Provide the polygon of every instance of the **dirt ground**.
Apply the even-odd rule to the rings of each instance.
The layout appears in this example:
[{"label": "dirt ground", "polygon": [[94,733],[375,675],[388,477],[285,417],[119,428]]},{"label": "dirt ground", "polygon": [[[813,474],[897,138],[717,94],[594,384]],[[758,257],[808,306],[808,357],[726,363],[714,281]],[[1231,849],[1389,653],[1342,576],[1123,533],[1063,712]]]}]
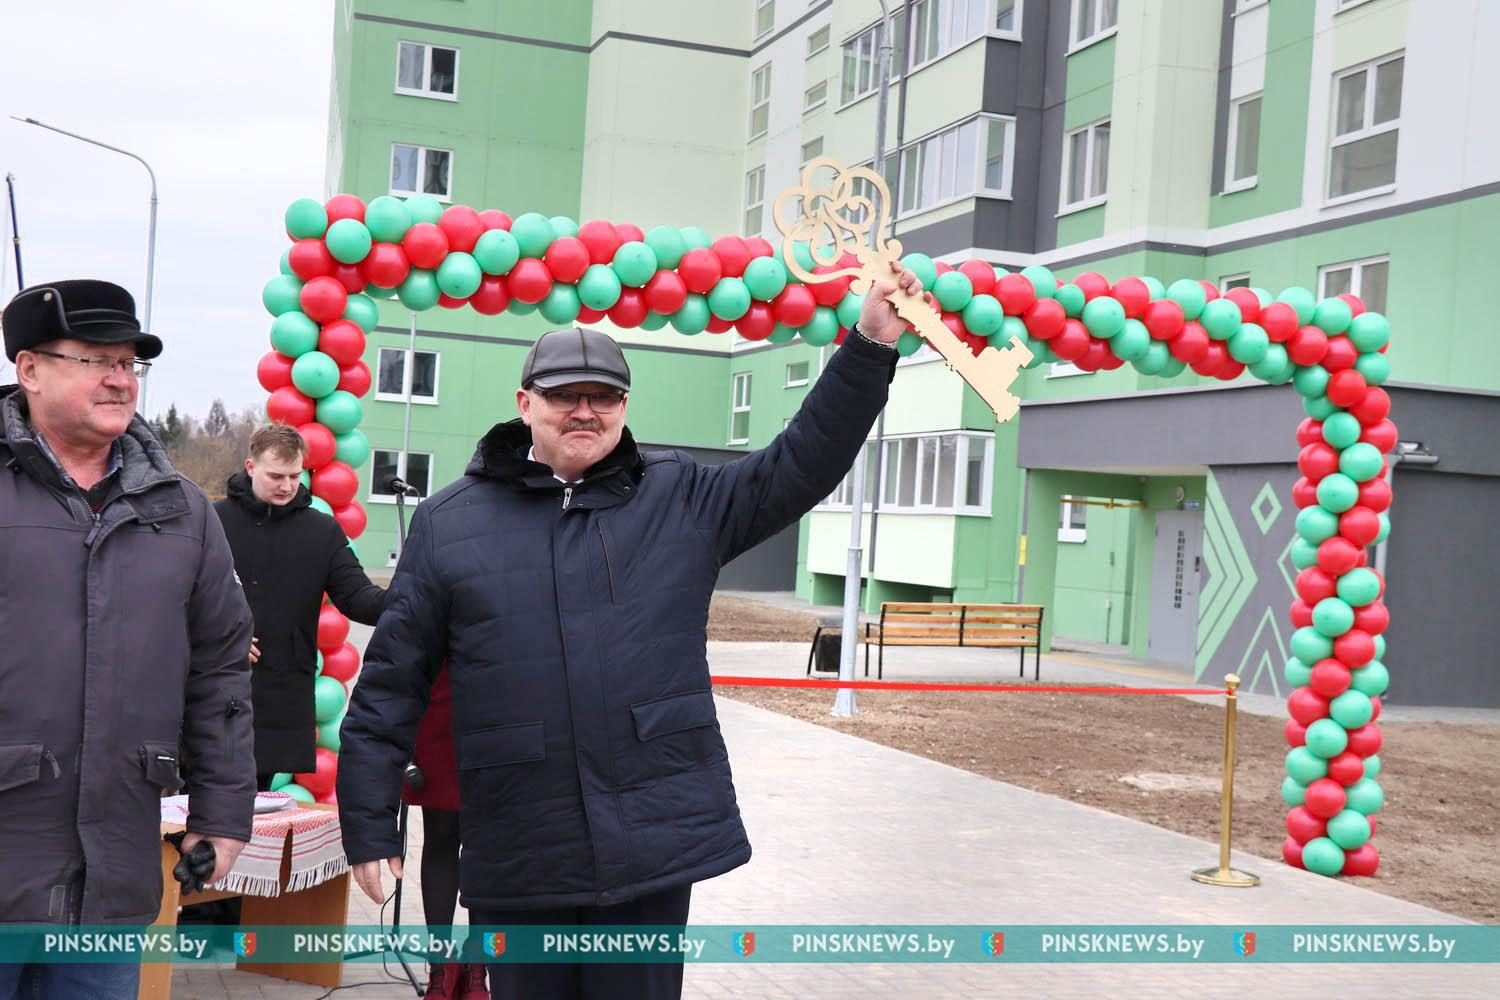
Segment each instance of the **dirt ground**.
[{"label": "dirt ground", "polygon": [[[843,720],[830,715],[831,694],[825,690],[720,688],[717,693],[1029,789],[1075,801],[1217,843],[1223,739],[1223,706],[1164,696],[859,692],[859,716]],[[1376,818],[1382,862],[1377,877],[1350,880],[1374,890],[1473,920],[1500,922],[1500,801],[1494,776],[1500,772],[1500,726],[1382,721],[1381,782],[1387,798]],[[1279,863],[1286,808],[1279,795],[1285,751],[1283,720],[1239,713],[1233,847]],[[809,641],[816,619],[746,600],[714,598],[710,639]],[[1140,774],[1165,774],[1198,779],[1189,790],[1146,791],[1120,779]],[[1216,849],[1207,848],[1203,865],[1216,863]]]}]

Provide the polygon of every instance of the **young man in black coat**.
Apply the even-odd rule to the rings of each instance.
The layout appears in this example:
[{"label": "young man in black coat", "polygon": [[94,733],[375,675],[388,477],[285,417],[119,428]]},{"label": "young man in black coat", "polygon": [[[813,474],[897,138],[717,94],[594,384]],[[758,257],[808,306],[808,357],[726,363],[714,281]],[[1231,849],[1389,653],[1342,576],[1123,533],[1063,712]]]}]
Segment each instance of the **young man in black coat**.
[{"label": "young man in black coat", "polygon": [[276,772],[310,772],[315,766],[316,728],[314,697],[318,619],[325,591],[342,614],[357,622],[374,626],[386,602],[386,591],[369,579],[359,564],[341,527],[333,518],[312,508],[310,492],[299,483],[306,445],[294,427],[276,424],[260,427],[252,437],[244,471],[228,479],[228,497],[215,502],[255,624],[251,650],[256,772],[260,789],[266,789]]}]

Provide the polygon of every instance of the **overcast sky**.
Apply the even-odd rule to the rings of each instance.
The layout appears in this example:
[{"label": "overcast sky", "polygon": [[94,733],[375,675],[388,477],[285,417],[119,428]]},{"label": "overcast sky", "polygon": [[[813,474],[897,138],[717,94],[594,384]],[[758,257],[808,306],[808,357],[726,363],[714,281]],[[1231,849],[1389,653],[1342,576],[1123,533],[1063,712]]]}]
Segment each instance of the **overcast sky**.
[{"label": "overcast sky", "polygon": [[[9,118],[11,114],[36,119],[128,150],[146,159],[156,173],[159,198],[153,324],[166,349],[151,375],[146,410],[153,415],[175,400],[180,412],[203,416],[216,396],[232,410],[262,403],[266,395],[254,378],[255,361],[268,349],[269,320],[259,294],[288,245],[281,220],[286,206],[298,196],[322,197],[331,71],[332,0],[260,0],[248,5],[160,0],[138,5],[111,0],[16,0],[0,14],[0,174],[14,173],[26,284],[71,277],[100,277],[124,285],[144,308],[150,186],[145,169],[132,159]],[[18,290],[13,249],[6,238],[0,303]],[[14,381],[6,363],[0,382]]]}]

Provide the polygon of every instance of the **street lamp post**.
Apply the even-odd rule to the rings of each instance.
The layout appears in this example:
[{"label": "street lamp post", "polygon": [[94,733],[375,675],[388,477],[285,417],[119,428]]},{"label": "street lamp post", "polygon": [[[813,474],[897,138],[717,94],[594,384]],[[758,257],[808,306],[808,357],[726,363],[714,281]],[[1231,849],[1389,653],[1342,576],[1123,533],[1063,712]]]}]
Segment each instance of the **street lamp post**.
[{"label": "street lamp post", "polygon": [[[148,251],[146,273],[144,316],[144,328],[152,333],[152,302],[158,202],[157,185],[154,172],[148,163],[140,156],[120,148],[28,117],[24,118],[12,115],[12,119],[59,133],[84,142],[116,152],[136,160],[145,168],[149,176],[151,186],[148,233]],[[140,410],[145,415],[147,394],[150,380],[143,382],[141,389]]]}]

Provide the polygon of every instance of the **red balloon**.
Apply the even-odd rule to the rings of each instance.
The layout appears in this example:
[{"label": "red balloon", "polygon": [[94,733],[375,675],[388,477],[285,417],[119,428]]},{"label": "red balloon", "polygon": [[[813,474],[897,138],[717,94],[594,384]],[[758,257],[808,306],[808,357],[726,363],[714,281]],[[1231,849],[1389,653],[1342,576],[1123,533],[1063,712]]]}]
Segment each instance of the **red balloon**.
[{"label": "red balloon", "polygon": [[1389,611],[1382,601],[1378,600],[1368,605],[1355,609],[1354,623],[1353,627],[1372,635],[1380,635],[1388,628],[1390,619]]},{"label": "red balloon", "polygon": [[686,284],[677,272],[669,270],[660,270],[650,278],[642,290],[649,308],[659,314],[670,315],[680,309],[685,302],[687,291]]},{"label": "red balloon", "polygon": [[1201,357],[1188,365],[1197,374],[1203,377],[1218,377],[1228,359],[1227,351],[1221,342],[1210,341]]},{"label": "red balloon", "polygon": [[302,287],[299,298],[302,310],[308,317],[321,324],[329,322],[342,316],[347,302],[348,292],[336,278],[324,276],[312,279]]},{"label": "red balloon", "polygon": [[1282,851],[1284,861],[1293,868],[1304,869],[1302,858],[1302,846],[1293,838],[1289,836],[1283,840]]},{"label": "red balloon", "polygon": [[1285,344],[1289,358],[1298,365],[1309,366],[1316,365],[1322,361],[1328,350],[1328,337],[1319,327],[1309,325],[1302,327],[1295,332]]},{"label": "red balloon", "polygon": [[1369,388],[1363,376],[1356,369],[1338,370],[1329,380],[1326,392],[1329,400],[1339,407],[1350,409],[1362,401]]},{"label": "red balloon", "polygon": [[1294,690],[1287,700],[1288,713],[1296,721],[1306,726],[1328,715],[1328,700],[1318,695],[1307,687],[1299,687]]},{"label": "red balloon", "polygon": [[1339,534],[1361,549],[1374,543],[1379,532],[1380,524],[1377,512],[1363,505],[1354,507],[1339,516]]},{"label": "red balloon", "polygon": [[478,212],[479,218],[487,230],[494,229],[509,230],[513,221],[508,214],[502,211],[493,209],[489,209]]},{"label": "red balloon", "polygon": [[312,470],[318,469],[333,460],[336,444],[334,435],[325,425],[315,422],[301,424],[297,429],[306,446],[306,453],[303,460],[304,468]]},{"label": "red balloon", "polygon": [[1115,355],[1110,350],[1101,366],[1102,370],[1111,371],[1115,370],[1121,367],[1125,364],[1125,360]]},{"label": "red balloon", "polygon": [[812,292],[804,285],[788,285],[771,303],[773,310],[778,322],[793,328],[801,327],[810,321],[814,314],[817,304]]},{"label": "red balloon", "polygon": [[1316,814],[1304,804],[1290,809],[1285,818],[1285,827],[1289,835],[1300,844],[1304,844],[1308,841],[1326,835],[1326,817]]},{"label": "red balloon", "polygon": [[311,490],[313,494],[322,498],[333,508],[344,506],[353,500],[358,490],[358,477],[352,468],[343,462],[331,461],[313,472],[311,478]]},{"label": "red balloon", "polygon": [[337,767],[337,756],[333,751],[319,746],[316,750],[315,767],[314,772],[298,773],[293,775],[295,782],[317,796],[324,796],[333,793],[336,787]]},{"label": "red balloon", "polygon": [[1326,573],[1336,578],[1345,574],[1359,565],[1359,557],[1363,549],[1338,534],[1321,543],[1317,548],[1317,566]]},{"label": "red balloon", "polygon": [[340,367],[340,378],[336,388],[348,392],[357,397],[364,397],[370,390],[372,383],[372,377],[369,367],[362,361],[358,361],[352,365]]},{"label": "red balloon", "polygon": [[512,297],[524,303],[535,304],[540,302],[550,293],[553,283],[551,273],[543,261],[533,258],[523,258],[517,262],[509,272],[507,286]]},{"label": "red balloon", "polygon": [[563,236],[554,241],[547,250],[544,259],[554,281],[569,283],[576,283],[591,264],[589,248],[577,237]]},{"label": "red balloon", "polygon": [[355,195],[346,193],[340,193],[329,198],[325,203],[325,211],[330,225],[336,221],[347,218],[363,222],[365,217],[365,203]]},{"label": "red balloon", "polygon": [[1358,755],[1346,750],[1329,761],[1328,768],[1328,776],[1346,788],[1360,780],[1364,777],[1364,762]]},{"label": "red balloon", "polygon": [[1323,365],[1331,374],[1352,369],[1359,354],[1358,350],[1346,336],[1339,335],[1328,338],[1328,345],[1326,353],[1322,360]]},{"label": "red balloon", "polygon": [[370,252],[359,265],[362,274],[370,284],[383,288],[395,288],[405,280],[410,271],[410,265],[401,246],[393,243],[374,243]]},{"label": "red balloon", "polygon": [[1163,298],[1152,301],[1142,313],[1142,320],[1153,340],[1170,341],[1183,329],[1185,318],[1182,308],[1175,300]]},{"label": "red balloon", "polygon": [[615,223],[615,230],[622,244],[628,242],[645,242],[645,232],[637,225],[630,223]]},{"label": "red balloon", "polygon": [[347,639],[349,628],[349,621],[337,608],[330,604],[326,604],[321,607],[318,620],[316,645],[319,650],[325,652],[338,649]]},{"label": "red balloon", "polygon": [[1296,439],[1299,446],[1305,446],[1323,441],[1322,430],[1322,423],[1308,416],[1299,423],[1296,433]]},{"label": "red balloon", "polygon": [[589,220],[581,226],[577,236],[589,250],[591,263],[604,264],[611,262],[617,249],[621,245],[622,239],[616,227],[607,220]]},{"label": "red balloon", "polygon": [[1295,582],[1295,591],[1301,599],[1312,605],[1325,598],[1335,596],[1337,592],[1335,578],[1318,567],[1314,566],[1300,571]]},{"label": "red balloon", "polygon": [[647,317],[650,311],[644,293],[640,288],[623,288],[616,304],[608,310],[607,315],[614,324],[622,328],[637,328]]},{"label": "red balloon", "polygon": [[1336,297],[1347,303],[1350,307],[1352,316],[1356,317],[1362,314],[1367,308],[1360,298],[1350,293],[1342,293]]},{"label": "red balloon", "polygon": [[1390,452],[1396,445],[1398,438],[1398,431],[1396,425],[1387,418],[1369,426],[1365,427],[1360,436],[1360,440],[1373,445],[1384,454]]},{"label": "red balloon", "polygon": [[1142,313],[1150,302],[1150,290],[1144,281],[1135,277],[1127,277],[1115,282],[1110,294],[1124,307],[1126,318],[1139,318]]},{"label": "red balloon", "polygon": [[1243,323],[1256,323],[1262,311],[1259,298],[1250,289],[1243,287],[1235,287],[1224,293],[1224,298],[1235,303],[1240,310]]},{"label": "red balloon", "polygon": [[320,276],[332,275],[338,263],[332,256],[323,240],[315,238],[297,240],[289,251],[288,262],[294,274],[304,282]]},{"label": "red balloon", "polygon": [[607,315],[607,311],[598,310],[585,306],[581,306],[576,318],[577,322],[585,325],[599,322]]},{"label": "red balloon", "polygon": [[1378,696],[1371,696],[1372,712],[1371,721],[1379,720],[1382,708],[1381,698]]},{"label": "red balloon", "polygon": [[[1246,367],[1243,363],[1233,360],[1232,357],[1226,360],[1219,369],[1215,376],[1220,380],[1229,381],[1239,377],[1245,371]],[[1227,346],[1225,350],[1227,355]]]},{"label": "red balloon", "polygon": [[262,387],[269,393],[291,385],[291,370],[294,360],[273,350],[263,355],[257,365],[257,378]]},{"label": "red balloon", "polygon": [[1316,485],[1304,477],[1299,477],[1294,486],[1292,492],[1294,503],[1299,509],[1310,507],[1318,504]]},{"label": "red balloon", "polygon": [[446,233],[434,223],[420,222],[411,226],[400,243],[411,266],[426,269],[435,269],[443,260],[449,251],[448,239]]},{"label": "red balloon", "polygon": [[289,425],[295,427],[315,420],[315,402],[297,390],[294,386],[288,385],[272,391],[266,405],[267,414],[270,421]]},{"label": "red balloon", "polygon": [[733,322],[720,317],[711,315],[706,327],[706,332],[713,334],[718,334],[727,332],[733,328]]},{"label": "red balloon", "polygon": [[1086,301],[1109,293],[1110,284],[1104,276],[1096,272],[1084,272],[1073,279],[1073,284],[1083,291]]},{"label": "red balloon", "polygon": [[366,340],[364,332],[356,323],[346,319],[338,319],[323,326],[318,337],[318,350],[326,354],[341,366],[354,363],[362,357]]},{"label": "red balloon", "polygon": [[[1067,317],[1064,307],[1056,300],[1048,298],[1036,300],[1023,314],[1023,321],[1030,336],[1042,340],[1050,340],[1062,331]],[[1003,277],[998,286],[1002,297],[1005,293]]]},{"label": "red balloon", "polygon": [[[1341,874],[1348,876],[1369,877],[1377,875],[1380,859],[1378,851],[1369,841],[1359,847],[1345,852]],[[1374,818],[1370,817],[1373,832]]]},{"label": "red balloon", "polygon": [[1356,628],[1345,633],[1334,640],[1334,656],[1351,669],[1360,667],[1374,660],[1375,646],[1373,638],[1370,634]]},{"label": "red balloon", "polygon": [[1194,321],[1184,323],[1177,335],[1168,342],[1168,347],[1173,357],[1190,365],[1203,361],[1208,352],[1211,341],[1207,333],[1201,325]]},{"label": "red balloon", "polygon": [[1221,297],[1220,292],[1216,284],[1208,280],[1200,279],[1198,282],[1204,290],[1206,301],[1212,301]]},{"label": "red balloon", "polygon": [[1298,628],[1308,627],[1312,625],[1312,608],[1305,600],[1297,599],[1291,603],[1289,616],[1293,625]]},{"label": "red balloon", "polygon": [[480,286],[470,298],[470,304],[475,311],[483,315],[497,315],[505,311],[509,306],[511,297],[503,276],[485,275],[481,280]]},{"label": "red balloon", "polygon": [[1351,681],[1351,673],[1348,667],[1337,660],[1331,658],[1320,661],[1312,668],[1308,684],[1311,689],[1322,698],[1333,699],[1349,688]]},{"label": "red balloon", "polygon": [[991,294],[997,283],[997,279],[993,266],[981,260],[970,260],[960,265],[958,270],[970,279],[971,284],[974,294]]},{"label": "red balloon", "polygon": [[[711,249],[701,248],[693,248],[686,252],[679,263],[677,270],[688,290],[700,294],[705,294],[711,290],[723,276],[722,264],[717,256]],[[801,323],[788,325],[802,326],[805,320]]]},{"label": "red balloon", "polygon": [[1345,808],[1347,797],[1344,787],[1332,778],[1318,778],[1308,786],[1304,804],[1306,811],[1317,817],[1325,820],[1333,817]]},{"label": "red balloon", "polygon": [[1076,318],[1066,318],[1062,332],[1052,339],[1049,345],[1058,358],[1067,361],[1076,362],[1085,356],[1090,346],[1091,338],[1082,322]]},{"label": "red balloon", "polygon": [[753,341],[765,340],[774,330],[776,323],[773,307],[769,303],[758,301],[752,301],[749,311],[736,322],[736,326],[741,336]]},{"label": "red balloon", "polygon": [[360,656],[355,646],[347,642],[338,648],[324,653],[322,675],[331,677],[345,684],[353,680],[358,671],[360,663]]},{"label": "red balloon", "polygon": [[1067,317],[1061,304],[1050,299],[1038,300],[1035,287],[1029,279],[1019,274],[1010,274],[1000,277],[995,283],[995,296],[1001,304],[1003,312],[1009,316],[1026,316],[1029,329],[1033,307],[1044,301],[1051,303],[1052,307],[1047,307],[1048,316],[1046,320],[1049,324],[1053,322],[1050,317],[1054,306],[1059,318],[1055,321],[1059,330],[1062,319]]},{"label": "red balloon", "polygon": [[1294,747],[1305,745],[1307,727],[1293,719],[1288,719],[1284,725],[1284,736],[1288,746]]},{"label": "red balloon", "polygon": [[1348,731],[1348,742],[1347,749],[1362,758],[1367,759],[1379,752],[1382,742],[1381,733],[1377,723],[1371,722],[1359,727]]},{"label": "red balloon", "polygon": [[447,309],[459,309],[468,305],[469,300],[466,298],[455,298],[445,293],[440,293],[438,305]]},{"label": "red balloon", "polygon": [[437,224],[447,237],[450,251],[471,252],[486,228],[477,211],[467,205],[452,205],[443,211]]},{"label": "red balloon", "polygon": [[1299,452],[1298,464],[1299,468],[1309,481],[1315,484],[1331,473],[1337,472],[1339,467],[1339,453],[1326,443],[1318,442],[1305,447]]},{"label": "red balloon", "polygon": [[1110,351],[1107,340],[1094,338],[1089,345],[1088,349],[1079,367],[1087,366],[1086,370],[1102,370],[1113,356]]},{"label": "red balloon", "polygon": [[752,256],[746,241],[739,236],[727,235],[713,241],[710,247],[721,263],[723,275],[729,277],[741,277]]},{"label": "red balloon", "polygon": [[1389,482],[1383,478],[1377,478],[1360,484],[1358,504],[1378,514],[1386,510],[1390,507],[1392,500],[1391,488]]},{"label": "red balloon", "polygon": [[[819,305],[830,307],[836,307],[842,300],[847,293],[852,280],[852,276],[845,276],[834,279],[813,283],[808,286],[812,292],[815,299]],[[726,275],[731,273],[726,269]]]},{"label": "red balloon", "polygon": [[1389,394],[1381,387],[1371,387],[1360,401],[1349,408],[1349,412],[1357,418],[1362,425],[1368,426],[1378,423],[1389,415],[1391,404]]},{"label": "red balloon", "polygon": [[1284,302],[1272,302],[1260,311],[1259,324],[1266,332],[1270,341],[1277,343],[1287,343],[1298,332],[1299,324],[1296,309]]},{"label": "red balloon", "polygon": [[356,294],[362,292],[366,286],[367,282],[359,265],[352,265],[340,264],[335,268],[333,276],[344,288],[348,294]]},{"label": "red balloon", "polygon": [[[348,504],[333,509],[332,514],[348,538],[355,539],[362,535],[367,525],[367,514],[358,500],[351,500]],[[326,656],[325,658],[325,673],[326,671]],[[348,678],[338,678],[343,681]]]}]

